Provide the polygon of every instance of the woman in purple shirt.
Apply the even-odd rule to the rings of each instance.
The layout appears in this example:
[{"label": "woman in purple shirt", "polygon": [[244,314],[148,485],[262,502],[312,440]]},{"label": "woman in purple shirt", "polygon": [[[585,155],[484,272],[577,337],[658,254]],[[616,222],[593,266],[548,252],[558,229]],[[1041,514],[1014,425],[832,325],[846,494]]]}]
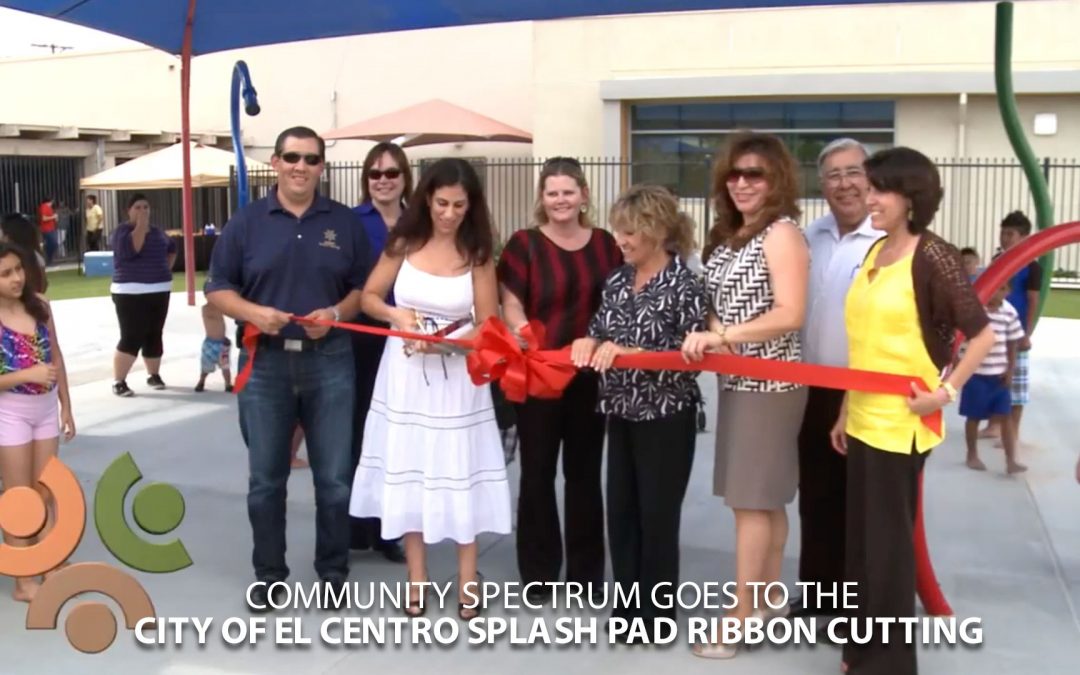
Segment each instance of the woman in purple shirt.
[{"label": "woman in purple shirt", "polygon": [[[354,209],[364,227],[369,243],[371,258],[369,269],[373,269],[384,249],[390,229],[396,225],[413,187],[413,178],[407,158],[403,150],[395,144],[383,142],[373,147],[364,160],[361,179],[362,203]],[[354,420],[353,467],[354,473],[360,458],[365,422],[371,403],[373,389],[386,338],[381,336],[353,333],[353,344],[356,378],[356,412]],[[389,541],[381,539],[381,521],[377,518],[354,518],[351,530],[351,549],[376,549],[392,562],[404,562],[405,558],[398,539]],[[366,325],[388,327],[362,314],[357,321]],[[386,302],[393,304],[392,291]]]},{"label": "woman in purple shirt", "polygon": [[160,362],[163,352],[162,334],[167,315],[172,284],[172,267],[176,257],[176,245],[161,229],[150,225],[150,204],[143,194],[135,194],[128,202],[129,222],[120,225],[112,236],[112,247],[114,254],[114,271],[111,291],[120,329],[120,337],[114,358],[114,376],[113,393],[118,396],[129,397],[135,395],[126,382],[126,377],[141,351],[148,375],[147,384],[154,389],[164,389],[165,385],[159,374]]}]

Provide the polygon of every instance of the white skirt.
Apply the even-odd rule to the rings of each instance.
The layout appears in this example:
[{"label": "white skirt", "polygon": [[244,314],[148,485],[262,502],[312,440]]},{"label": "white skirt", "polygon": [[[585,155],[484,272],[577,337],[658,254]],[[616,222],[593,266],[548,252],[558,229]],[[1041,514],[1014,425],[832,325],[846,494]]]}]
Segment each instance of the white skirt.
[{"label": "white skirt", "polygon": [[388,338],[377,375],[370,410],[366,420],[361,458],[354,479],[349,513],[355,517],[380,517],[383,539],[394,539],[410,532],[420,532],[428,544],[450,539],[462,545],[474,542],[478,533],[511,533],[511,504],[503,451],[489,387],[473,385],[463,356],[416,355],[405,357],[400,338]]}]

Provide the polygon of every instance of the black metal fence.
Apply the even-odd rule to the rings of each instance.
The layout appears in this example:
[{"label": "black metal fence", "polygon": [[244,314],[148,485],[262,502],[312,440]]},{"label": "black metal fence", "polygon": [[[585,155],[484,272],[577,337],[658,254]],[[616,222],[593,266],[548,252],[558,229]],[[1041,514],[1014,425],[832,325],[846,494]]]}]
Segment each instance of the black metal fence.
[{"label": "black metal fence", "polygon": [[[997,248],[999,222],[1008,212],[1019,209],[1034,219],[1035,211],[1022,167],[1015,159],[940,159],[935,160],[942,174],[945,196],[933,230],[960,247],[973,246],[988,261]],[[709,165],[697,162],[640,162],[618,158],[579,158],[590,186],[592,210],[600,224],[620,192],[635,182],[653,182],[665,185],[679,196],[682,207],[698,224],[697,240],[703,243],[713,214],[708,196]],[[536,182],[544,160],[532,158],[469,158],[479,172],[500,239],[531,224],[537,187]],[[1041,165],[1049,183],[1057,223],[1080,220],[1080,159],[1044,159]],[[361,202],[361,162],[329,162],[325,169],[320,189],[331,198],[352,206]],[[814,165],[802,166],[802,223],[808,223],[826,213],[828,207],[820,192]],[[1080,244],[1058,250],[1055,265],[1058,270],[1080,274]],[[251,198],[263,197],[277,179],[273,171],[249,171]],[[412,164],[417,175],[431,159]]]},{"label": "black metal fence", "polygon": [[19,212],[26,215],[36,222],[39,204],[45,197],[53,198],[53,208],[58,216],[58,229],[60,244],[56,260],[73,260],[77,257],[79,232],[81,231],[79,182],[82,177],[83,163],[82,158],[52,157],[0,156],[0,214]]}]

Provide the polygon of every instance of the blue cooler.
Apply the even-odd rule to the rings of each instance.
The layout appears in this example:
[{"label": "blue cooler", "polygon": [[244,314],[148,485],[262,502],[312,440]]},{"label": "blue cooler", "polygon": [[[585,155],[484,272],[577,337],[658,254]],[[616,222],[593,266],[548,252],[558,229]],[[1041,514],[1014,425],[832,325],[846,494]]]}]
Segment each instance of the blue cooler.
[{"label": "blue cooler", "polygon": [[111,277],[114,271],[113,260],[113,254],[110,250],[103,252],[87,252],[84,256],[84,274],[88,277],[95,277],[102,276]]}]

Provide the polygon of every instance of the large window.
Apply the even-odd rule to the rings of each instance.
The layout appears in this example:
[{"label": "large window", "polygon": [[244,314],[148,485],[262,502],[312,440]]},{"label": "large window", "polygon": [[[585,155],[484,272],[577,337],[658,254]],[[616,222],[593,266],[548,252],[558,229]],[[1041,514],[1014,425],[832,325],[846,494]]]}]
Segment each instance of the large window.
[{"label": "large window", "polygon": [[768,102],[660,104],[634,104],[631,110],[631,155],[634,166],[634,180],[660,183],[686,196],[707,194],[710,165],[716,151],[735,130],[749,129],[776,134],[782,138],[798,161],[806,167],[803,173],[804,188],[809,195],[817,192],[813,166],[820,151],[828,142],[840,137],[852,137],[866,144],[870,151],[891,146],[894,141],[895,105],[893,101],[830,101]]}]

